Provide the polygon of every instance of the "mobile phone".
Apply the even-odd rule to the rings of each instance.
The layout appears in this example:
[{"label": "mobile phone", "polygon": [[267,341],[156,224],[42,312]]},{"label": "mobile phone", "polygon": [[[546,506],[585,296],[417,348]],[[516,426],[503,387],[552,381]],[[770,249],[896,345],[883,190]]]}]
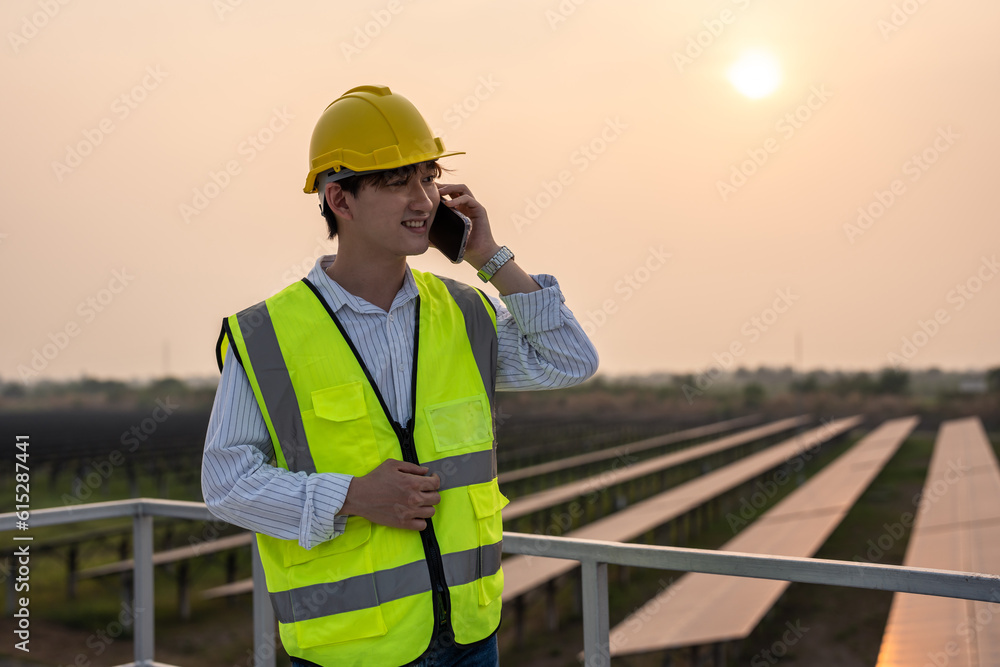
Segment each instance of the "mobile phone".
[{"label": "mobile phone", "polygon": [[463,214],[448,207],[442,197],[429,231],[429,241],[452,262],[457,264],[462,262],[471,227],[471,220]]}]

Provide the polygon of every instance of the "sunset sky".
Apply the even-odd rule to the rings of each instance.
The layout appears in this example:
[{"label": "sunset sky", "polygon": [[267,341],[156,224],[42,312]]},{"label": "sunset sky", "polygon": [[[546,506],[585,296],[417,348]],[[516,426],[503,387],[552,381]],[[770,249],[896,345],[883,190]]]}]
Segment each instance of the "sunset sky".
[{"label": "sunset sky", "polygon": [[[357,84],[383,84],[412,100],[449,148],[468,152],[442,161],[453,173],[441,180],[466,184],[487,209],[497,242],[511,247],[524,270],[557,276],[569,306],[592,335],[606,375],[796,364],[796,337],[801,337],[800,369],[876,369],[897,358],[911,368],[967,369],[1000,366],[1000,225],[996,192],[1000,143],[1000,4],[993,2],[722,0],[677,2],[368,0],[302,4],[255,0],[61,2],[6,0],[0,9],[3,32],[0,250],[3,326],[1,379],[142,378],[163,374],[211,377],[220,321],[305,275],[318,255],[334,252],[314,197],[303,193],[309,140],[315,121],[328,103]],[[481,286],[472,266],[453,266],[433,250],[409,264]],[[749,74],[734,75],[732,67],[749,53]]]}]

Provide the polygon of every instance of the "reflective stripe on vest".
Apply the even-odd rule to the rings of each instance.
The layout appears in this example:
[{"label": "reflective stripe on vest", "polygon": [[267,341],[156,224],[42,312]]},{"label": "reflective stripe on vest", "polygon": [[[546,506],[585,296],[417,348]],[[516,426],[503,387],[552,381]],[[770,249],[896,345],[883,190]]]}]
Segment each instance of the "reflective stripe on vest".
[{"label": "reflective stripe on vest", "polygon": [[316,469],[308,445],[296,396],[277,339],[266,303],[262,302],[237,314],[237,320],[269,414],[289,470],[315,473]]},{"label": "reflective stripe on vest", "polygon": [[462,311],[465,318],[467,336],[470,340],[475,358],[488,394],[491,407],[495,405],[494,401],[495,387],[495,371],[497,364],[497,347],[493,344],[496,339],[496,328],[488,313],[484,311],[479,294],[472,288],[448,278],[440,277],[451,295]]},{"label": "reflective stripe on vest", "polygon": [[429,468],[428,474],[437,474],[441,482],[439,492],[457,487],[468,486],[479,483],[489,481],[497,476],[496,461],[494,452],[489,450],[476,452],[424,462],[423,466]]},{"label": "reflective stripe on vest", "polygon": [[[427,569],[423,562],[419,561],[388,570],[377,571],[372,574],[353,577],[336,582],[315,584],[277,593],[271,595],[278,622],[289,623],[373,607],[397,599],[430,591],[431,584]],[[500,568],[502,545],[498,543],[484,547],[443,555],[444,565],[448,586],[455,586],[470,583],[482,577],[496,573]],[[316,605],[313,600],[323,600],[323,605]]]}]

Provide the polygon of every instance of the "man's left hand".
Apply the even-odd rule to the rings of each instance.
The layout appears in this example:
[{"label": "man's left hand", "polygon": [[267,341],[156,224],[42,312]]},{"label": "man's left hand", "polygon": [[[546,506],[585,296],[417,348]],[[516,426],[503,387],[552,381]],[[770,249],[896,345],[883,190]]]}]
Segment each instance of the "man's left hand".
[{"label": "man's left hand", "polygon": [[[441,196],[441,201],[439,205],[447,206],[462,213],[471,219],[472,223],[470,234],[467,243],[464,259],[478,271],[500,248],[493,238],[486,210],[474,197],[466,185],[462,184],[449,184],[437,183],[438,189]],[[445,195],[452,198],[448,200]]]}]

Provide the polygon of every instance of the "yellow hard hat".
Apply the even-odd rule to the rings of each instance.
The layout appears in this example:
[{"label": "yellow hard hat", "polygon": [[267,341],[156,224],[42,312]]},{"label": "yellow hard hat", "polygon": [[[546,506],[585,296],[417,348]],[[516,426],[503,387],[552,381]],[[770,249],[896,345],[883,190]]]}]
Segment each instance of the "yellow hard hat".
[{"label": "yellow hard hat", "polygon": [[310,168],[304,189],[306,193],[317,193],[316,181],[318,175],[331,169],[338,173],[343,167],[353,172],[381,171],[464,153],[460,151],[447,152],[441,139],[434,136],[426,122],[411,102],[401,95],[392,93],[388,87],[371,85],[353,88],[331,103],[322,114],[313,131],[310,148]]}]

